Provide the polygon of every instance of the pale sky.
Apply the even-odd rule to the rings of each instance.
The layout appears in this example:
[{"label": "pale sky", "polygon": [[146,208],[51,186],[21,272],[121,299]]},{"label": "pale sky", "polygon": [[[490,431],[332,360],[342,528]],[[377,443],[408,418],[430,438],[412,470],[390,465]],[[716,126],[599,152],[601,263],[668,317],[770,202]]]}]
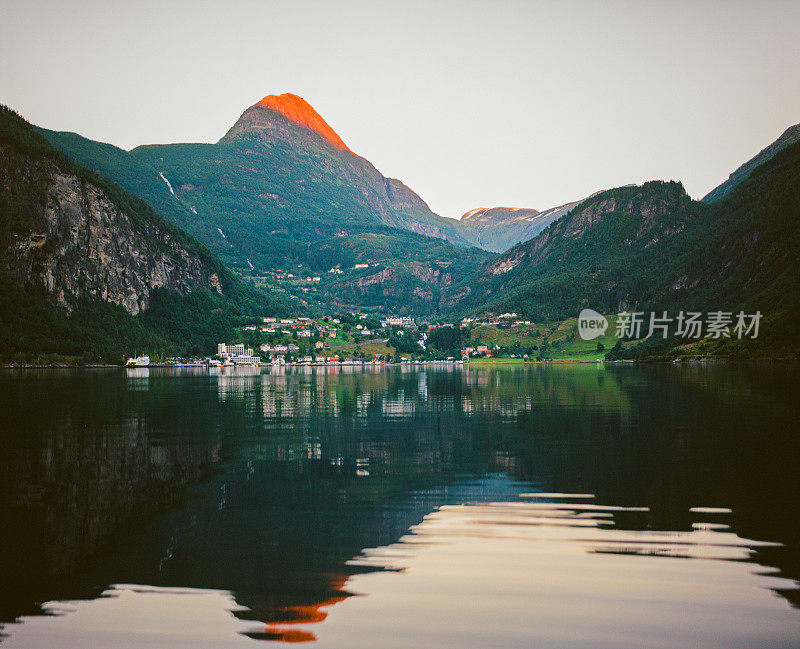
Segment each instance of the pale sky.
[{"label": "pale sky", "polygon": [[402,1],[154,2],[0,0],[0,100],[36,124],[131,148],[142,143],[215,142],[245,109],[267,94],[297,93],[317,109],[353,151],[369,159],[384,175],[400,178],[443,216],[457,217],[474,207],[504,205],[544,209],[583,197],[599,189],[656,179],[681,179],[690,195],[699,198],[800,118],[800,2],[689,1],[417,2]]}]

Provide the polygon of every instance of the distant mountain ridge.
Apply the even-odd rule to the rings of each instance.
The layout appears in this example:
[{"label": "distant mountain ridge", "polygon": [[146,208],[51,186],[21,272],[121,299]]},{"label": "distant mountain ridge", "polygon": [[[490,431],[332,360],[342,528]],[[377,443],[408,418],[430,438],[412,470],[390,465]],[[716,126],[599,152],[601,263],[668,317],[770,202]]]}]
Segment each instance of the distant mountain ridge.
[{"label": "distant mountain ridge", "polygon": [[661,259],[648,250],[654,243],[682,232],[695,217],[696,211],[680,183],[655,181],[641,186],[628,186],[601,192],[573,206],[534,238],[519,244],[486,264],[481,275],[471,281],[469,293],[462,298],[467,304],[498,311],[515,311],[538,318],[567,318],[583,304],[592,308],[616,309],[631,299],[628,283],[622,279],[626,271],[641,272]]},{"label": "distant mountain ridge", "polygon": [[493,252],[504,252],[526,236],[530,222],[540,214],[537,210],[529,208],[494,207],[492,208],[476,208],[464,214],[459,221],[461,228],[466,231],[468,238],[476,245]]},{"label": "distant mountain ridge", "polygon": [[518,244],[532,239],[551,224],[567,214],[572,209],[586,199],[581,199],[542,211],[528,208],[499,207],[474,209],[464,214],[460,219],[459,224],[465,237],[473,244],[492,252],[503,253]]}]

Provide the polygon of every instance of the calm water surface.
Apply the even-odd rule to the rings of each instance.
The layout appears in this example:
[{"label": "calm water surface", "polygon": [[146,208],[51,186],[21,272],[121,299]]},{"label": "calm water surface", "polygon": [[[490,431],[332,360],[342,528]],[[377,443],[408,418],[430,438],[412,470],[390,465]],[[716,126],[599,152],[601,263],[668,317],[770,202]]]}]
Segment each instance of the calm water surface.
[{"label": "calm water surface", "polygon": [[8,372],[0,376],[0,646],[27,648],[218,648],[305,641],[326,647],[394,648],[800,647],[800,528],[797,503],[800,454],[800,368],[773,366],[538,367],[502,369],[286,370],[135,370]]}]

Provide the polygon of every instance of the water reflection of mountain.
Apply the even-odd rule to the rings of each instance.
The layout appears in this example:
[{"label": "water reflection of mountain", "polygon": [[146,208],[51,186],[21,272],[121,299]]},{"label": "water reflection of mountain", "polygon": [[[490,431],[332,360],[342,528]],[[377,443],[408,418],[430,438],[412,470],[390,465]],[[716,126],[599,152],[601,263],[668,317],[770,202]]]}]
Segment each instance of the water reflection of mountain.
[{"label": "water reflection of mountain", "polygon": [[141,529],[142,524],[180,498],[184,488],[208,478],[219,457],[219,445],[184,440],[179,443],[158,441],[145,414],[130,407],[123,380],[116,374],[106,373],[66,379],[55,374],[2,380],[3,404],[7,425],[3,427],[3,452],[0,456],[0,518],[3,522],[0,558],[1,580],[0,620],[29,609],[45,593],[72,593],[71,576],[112,547],[126,543],[128,535]]},{"label": "water reflection of mountain", "polygon": [[[118,373],[0,377],[0,389],[9,424],[3,431],[5,453],[0,460],[3,520],[13,521],[13,533],[2,539],[2,591],[10,595],[1,619],[14,617],[43,599],[93,597],[110,583],[229,589],[248,610],[236,615],[268,623],[263,638],[287,632],[280,623],[317,620],[346,594],[348,576],[363,568],[347,564],[365,548],[390,545],[440,504],[511,498],[522,488],[514,480],[537,480],[545,490],[595,493],[604,503],[650,506],[647,516],[618,516],[619,527],[688,530],[697,519],[688,508],[700,505],[731,506],[733,528],[745,537],[788,543],[789,548],[764,550],[757,560],[797,578],[798,545],[788,482],[799,454],[795,439],[797,406],[783,396],[797,378],[779,374],[770,380],[761,368],[710,380],[703,375],[714,368],[617,368],[602,371],[592,366],[575,368],[339,372],[319,371],[188,373],[150,371],[146,379]],[[476,479],[489,473],[513,477],[500,480]]]}]

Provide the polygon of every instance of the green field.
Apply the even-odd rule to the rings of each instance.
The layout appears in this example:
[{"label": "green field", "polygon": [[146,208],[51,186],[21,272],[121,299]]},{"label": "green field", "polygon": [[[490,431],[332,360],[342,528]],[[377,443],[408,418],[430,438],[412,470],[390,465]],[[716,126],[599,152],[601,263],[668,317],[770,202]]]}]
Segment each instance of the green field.
[{"label": "green field", "polygon": [[499,350],[500,358],[495,360],[522,362],[521,356],[527,355],[529,360],[564,360],[587,361],[603,360],[605,356],[617,342],[616,331],[616,319],[611,316],[605,335],[590,341],[583,340],[578,334],[576,317],[561,321],[536,323],[531,325],[516,325],[506,328],[501,328],[491,325],[479,325],[470,332],[470,345],[498,346],[502,348],[493,352],[495,357]]}]

